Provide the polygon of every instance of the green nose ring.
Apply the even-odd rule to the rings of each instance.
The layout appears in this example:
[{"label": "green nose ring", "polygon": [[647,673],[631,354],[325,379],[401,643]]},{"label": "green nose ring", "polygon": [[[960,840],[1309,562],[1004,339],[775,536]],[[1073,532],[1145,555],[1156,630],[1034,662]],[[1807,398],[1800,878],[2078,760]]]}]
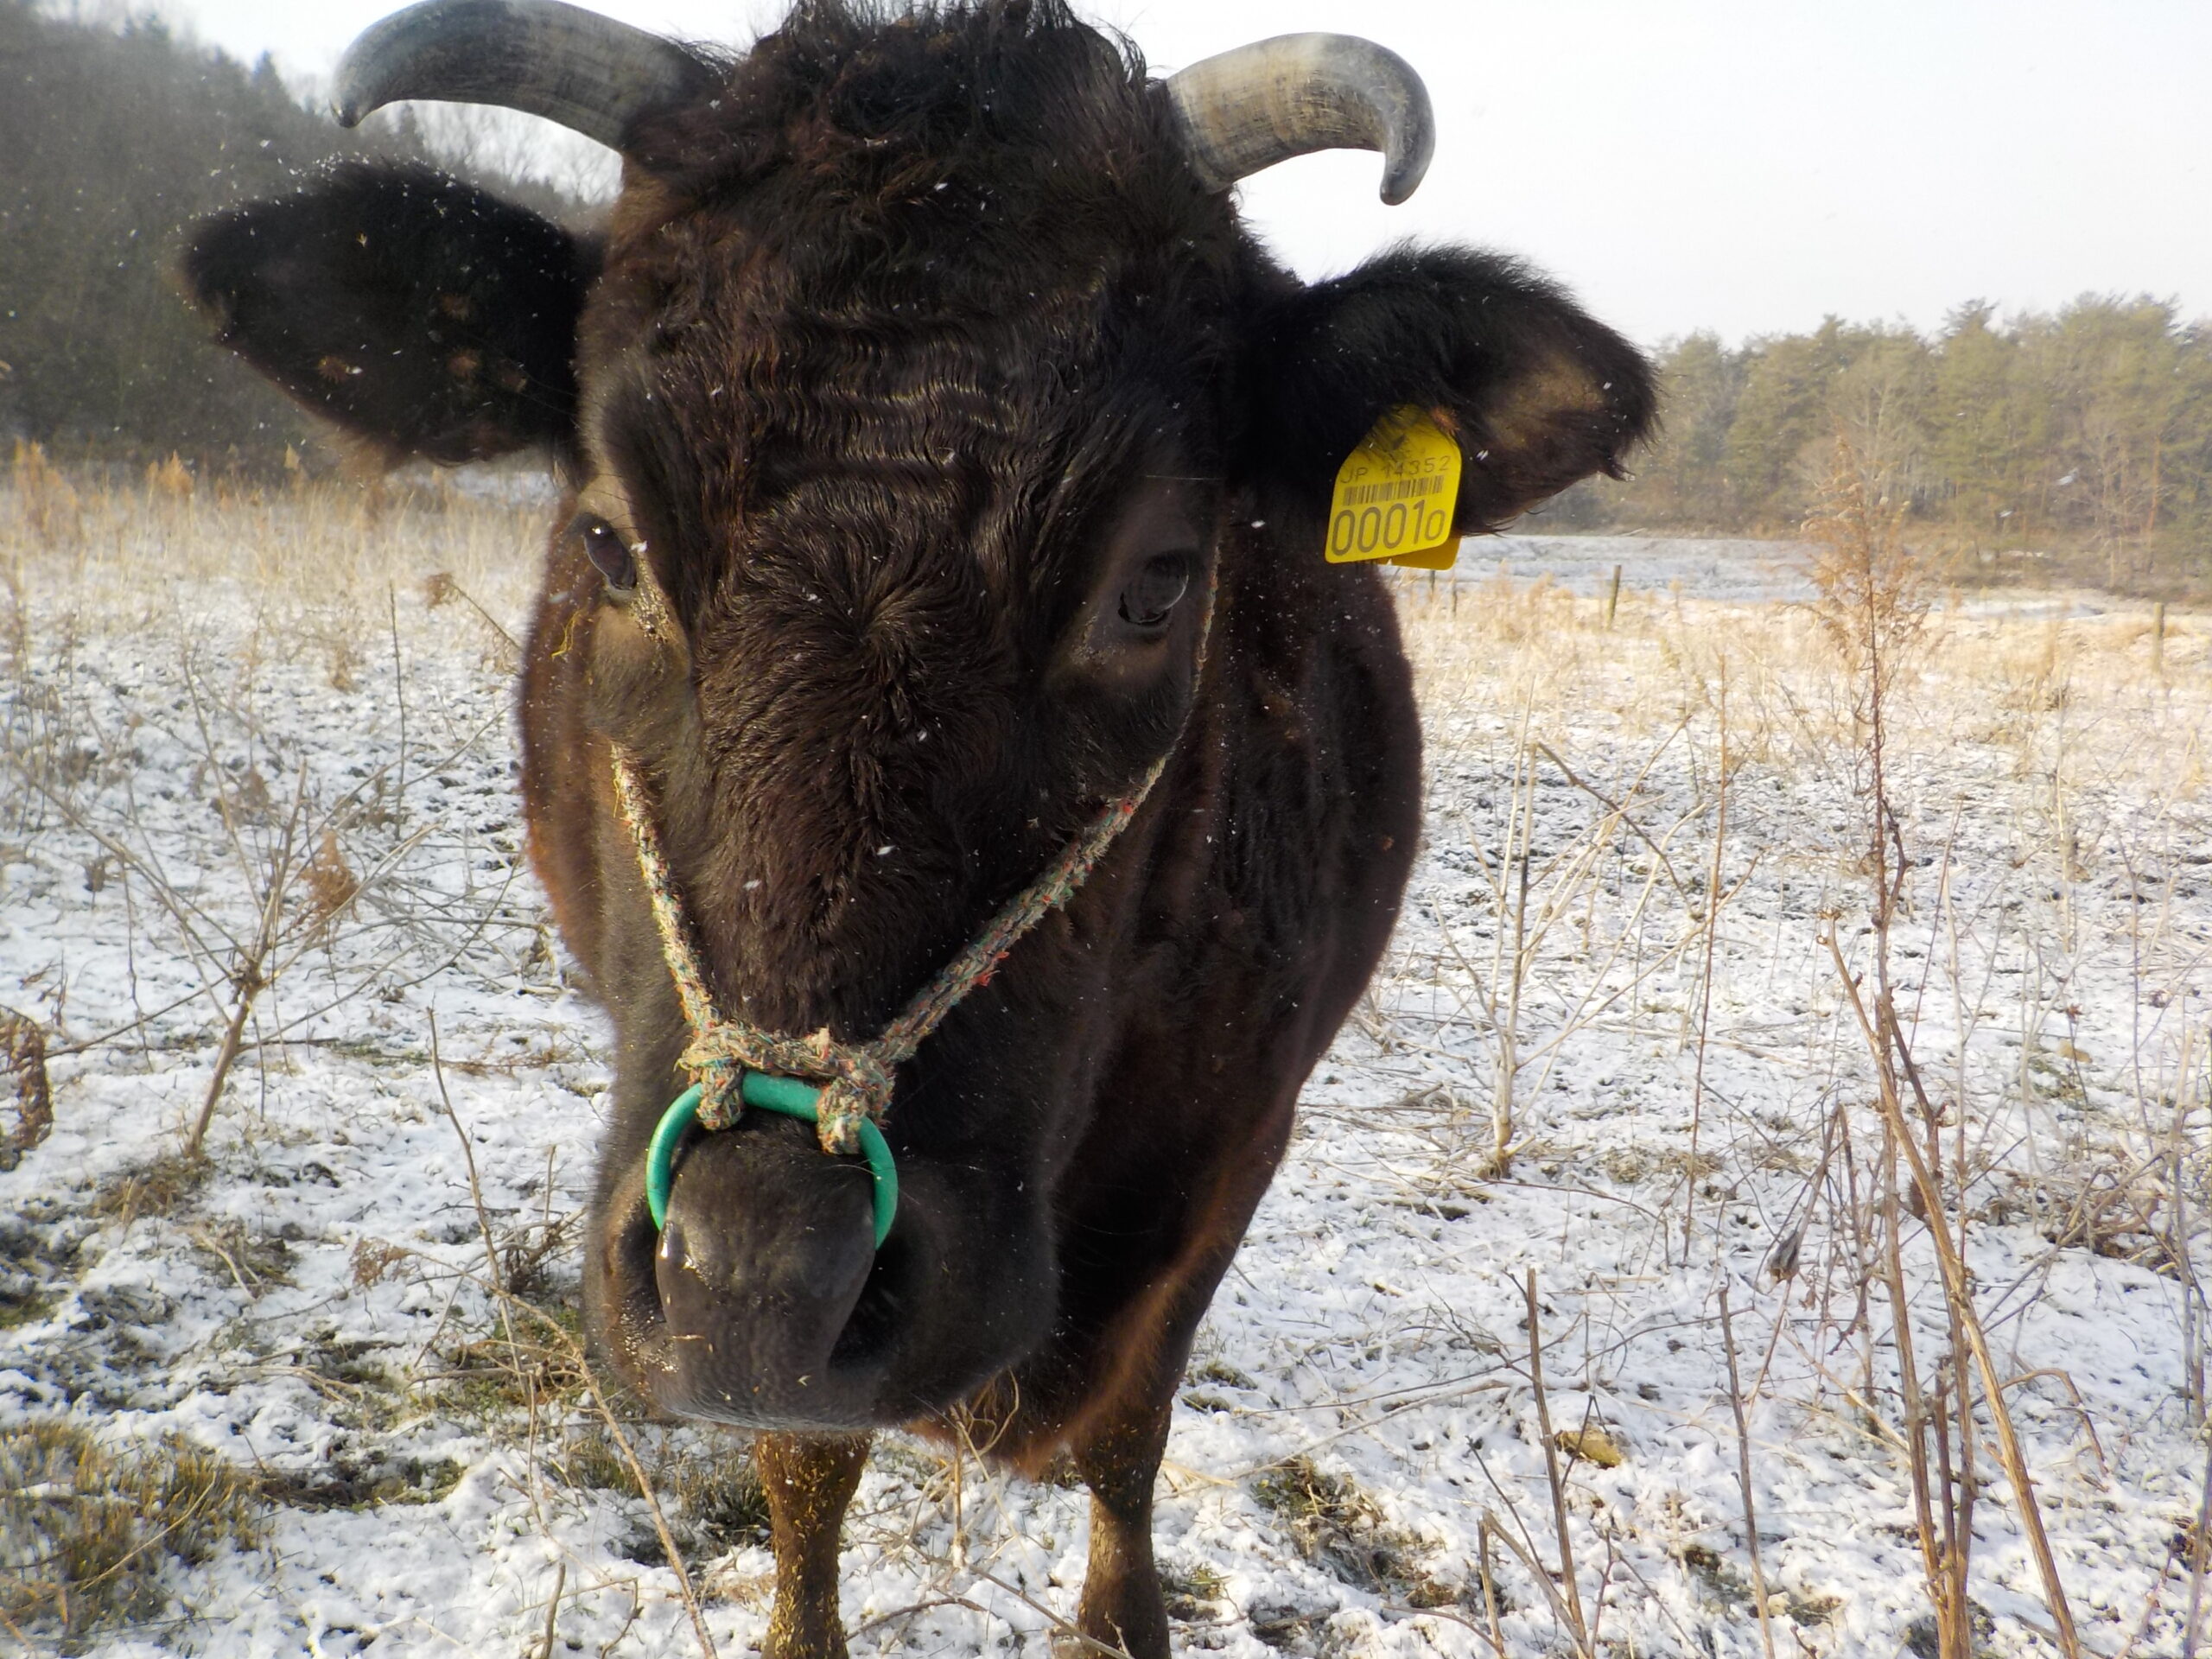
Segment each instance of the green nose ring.
[{"label": "green nose ring", "polygon": [[[703,1090],[696,1084],[677,1097],[663,1116],[650,1142],[646,1170],[646,1198],[656,1231],[664,1230],[672,1185],[675,1152],[685,1132],[695,1123]],[[858,1139],[874,1182],[874,1243],[880,1249],[892,1227],[898,1201],[898,1178],[893,1157],[878,1126],[864,1118],[858,1122]],[[819,1088],[794,1078],[748,1071],[742,1075],[740,1096],[746,1105],[816,1123]]]}]

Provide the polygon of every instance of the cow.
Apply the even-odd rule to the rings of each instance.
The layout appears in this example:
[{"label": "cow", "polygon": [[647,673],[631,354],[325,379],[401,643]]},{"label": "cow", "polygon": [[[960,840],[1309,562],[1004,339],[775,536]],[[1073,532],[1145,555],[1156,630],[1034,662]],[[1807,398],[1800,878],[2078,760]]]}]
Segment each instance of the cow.
[{"label": "cow", "polygon": [[876,1428],[962,1437],[1024,1473],[1066,1458],[1093,1495],[1081,1638],[1145,1659],[1169,1651],[1150,1532],[1154,1484],[1194,1332],[1284,1151],[1302,1084],[1358,997],[1391,932],[1421,830],[1420,725],[1387,583],[1372,565],[1323,557],[1338,467],[1395,410],[1426,416],[1460,452],[1454,535],[1484,533],[1587,474],[1616,472],[1653,419],[1652,378],[1637,350],[1516,261],[1458,247],[1397,247],[1330,281],[1298,281],[1239,219],[1237,180],[1321,147],[1381,150],[1387,201],[1412,193],[1432,148],[1427,95],[1402,59],[1344,35],[1281,36],[1154,79],[1134,48],[1048,0],[807,0],[741,55],[677,44],[551,0],[429,0],[372,27],[340,67],[341,119],[405,98],[474,101],[544,115],[620,150],[622,184],[602,227],[580,234],[423,167],[359,162],[194,227],[182,273],[224,343],[375,454],[449,464],[536,451],[564,486],[521,673],[522,795],[531,855],[569,950],[613,1022],[615,1077],[590,1213],[583,1295],[596,1348],[652,1408],[754,1430],[779,1580],[766,1651],[779,1659],[839,1655],[839,1527]]}]

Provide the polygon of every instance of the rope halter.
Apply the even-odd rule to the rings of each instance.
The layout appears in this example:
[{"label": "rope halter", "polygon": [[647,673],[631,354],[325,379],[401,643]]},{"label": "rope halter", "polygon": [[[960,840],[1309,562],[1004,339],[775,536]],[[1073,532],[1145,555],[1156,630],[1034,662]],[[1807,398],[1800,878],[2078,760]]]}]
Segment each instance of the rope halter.
[{"label": "rope halter", "polygon": [[[692,1121],[711,1132],[734,1125],[747,1103],[815,1122],[822,1150],[833,1154],[865,1153],[877,1178],[877,1243],[887,1231],[895,1199],[895,1177],[879,1128],[895,1087],[895,1073],[969,992],[988,981],[1007,954],[1046,913],[1069,900],[1135,813],[1166,767],[1166,755],[1154,761],[1135,790],[1107,804],[1038,880],[1000,909],[975,941],[944,965],[872,1042],[840,1044],[825,1027],[796,1039],[721,1016],[707,986],[633,755],[617,747],[613,772],[620,813],[635,844],[666,962],[681,1001],[691,1039],[677,1061],[692,1084],[664,1114],[648,1159],[648,1198],[657,1229],[664,1220],[675,1145]],[[794,1081],[817,1087],[797,1093],[789,1085]]]},{"label": "rope halter", "polygon": [[[648,1149],[646,1196],[656,1230],[664,1226],[677,1147],[693,1122],[711,1132],[733,1126],[747,1104],[813,1122],[824,1153],[864,1155],[874,1177],[874,1241],[880,1246],[896,1211],[897,1171],[880,1128],[895,1088],[896,1072],[969,993],[987,982],[1015,944],[1049,912],[1072,898],[1147,798],[1179,742],[1179,731],[1131,791],[1109,802],[1036,880],[995,912],[975,940],[937,972],[874,1039],[860,1043],[838,1043],[826,1027],[802,1038],[772,1033],[720,1014],[708,986],[635,757],[618,744],[613,750],[613,780],[620,813],[632,838],[668,968],[677,990],[690,1039],[677,1062],[691,1084],[664,1112]],[[1203,597],[1197,672],[1203,674],[1211,634],[1216,587],[1210,579]]]}]

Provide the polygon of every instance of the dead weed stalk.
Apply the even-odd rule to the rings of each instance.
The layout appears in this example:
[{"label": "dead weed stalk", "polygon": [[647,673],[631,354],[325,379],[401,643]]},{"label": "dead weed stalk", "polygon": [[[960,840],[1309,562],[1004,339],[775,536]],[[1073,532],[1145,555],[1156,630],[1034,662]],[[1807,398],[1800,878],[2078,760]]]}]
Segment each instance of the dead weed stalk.
[{"label": "dead weed stalk", "polygon": [[[1840,662],[1847,690],[1866,836],[1860,867],[1868,882],[1872,938],[1866,995],[1844,958],[1832,911],[1822,931],[1836,976],[1854,1014],[1874,1075],[1884,1136],[1880,1173],[1881,1269],[1888,1296],[1917,1535],[1942,1659],[1973,1659],[1975,1631],[1967,1583],[1976,1487],[1972,1455],[1978,1420],[1965,1357],[1969,1351],[2063,1656],[2078,1659],[2079,1643],[2024,1455],[1964,1265],[1966,1211],[1963,1166],[1946,1171],[1941,1133],[1943,1115],[1928,1096],[1897,1009],[1891,977],[1892,936],[1910,868],[1888,777],[1893,699],[1925,630],[1934,585],[1927,562],[1904,541],[1904,507],[1887,495],[1885,477],[1847,437],[1839,435],[1815,516],[1805,525],[1817,549],[1809,572],[1817,594],[1811,610]],[[1919,1372],[1904,1268],[1899,1159],[1904,1163],[1913,1214],[1923,1222],[1936,1257],[1950,1341],[1930,1400]],[[1908,1118],[1902,1096],[1909,1090],[1920,1113],[1917,1128]],[[1962,1095],[1954,1106],[1962,1120],[1967,1105]]]}]

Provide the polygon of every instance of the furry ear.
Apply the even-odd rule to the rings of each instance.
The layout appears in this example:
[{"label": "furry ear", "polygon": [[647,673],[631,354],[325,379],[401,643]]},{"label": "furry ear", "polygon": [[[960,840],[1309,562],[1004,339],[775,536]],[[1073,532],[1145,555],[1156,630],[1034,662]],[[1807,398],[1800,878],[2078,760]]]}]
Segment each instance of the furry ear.
[{"label": "furry ear", "polygon": [[1580,311],[1556,288],[1511,260],[1460,249],[1407,250],[1385,254],[1345,276],[1302,289],[1280,302],[1261,332],[1252,360],[1257,401],[1249,415],[1250,473],[1318,512],[1325,506],[1338,467],[1382,415],[1407,404],[1429,410],[1459,442],[1465,464],[1455,528],[1459,534],[1484,533],[1593,472],[1618,475],[1623,457],[1650,429],[1656,404],[1651,371],[1637,347]]},{"label": "furry ear", "polygon": [[576,389],[572,360],[578,315],[597,264],[597,251],[550,221],[422,167],[348,163],[294,196],[251,204],[195,224],[180,265],[188,295],[215,322],[220,340],[290,394],[395,461],[414,455],[453,464],[537,447],[565,457],[575,450]]}]

